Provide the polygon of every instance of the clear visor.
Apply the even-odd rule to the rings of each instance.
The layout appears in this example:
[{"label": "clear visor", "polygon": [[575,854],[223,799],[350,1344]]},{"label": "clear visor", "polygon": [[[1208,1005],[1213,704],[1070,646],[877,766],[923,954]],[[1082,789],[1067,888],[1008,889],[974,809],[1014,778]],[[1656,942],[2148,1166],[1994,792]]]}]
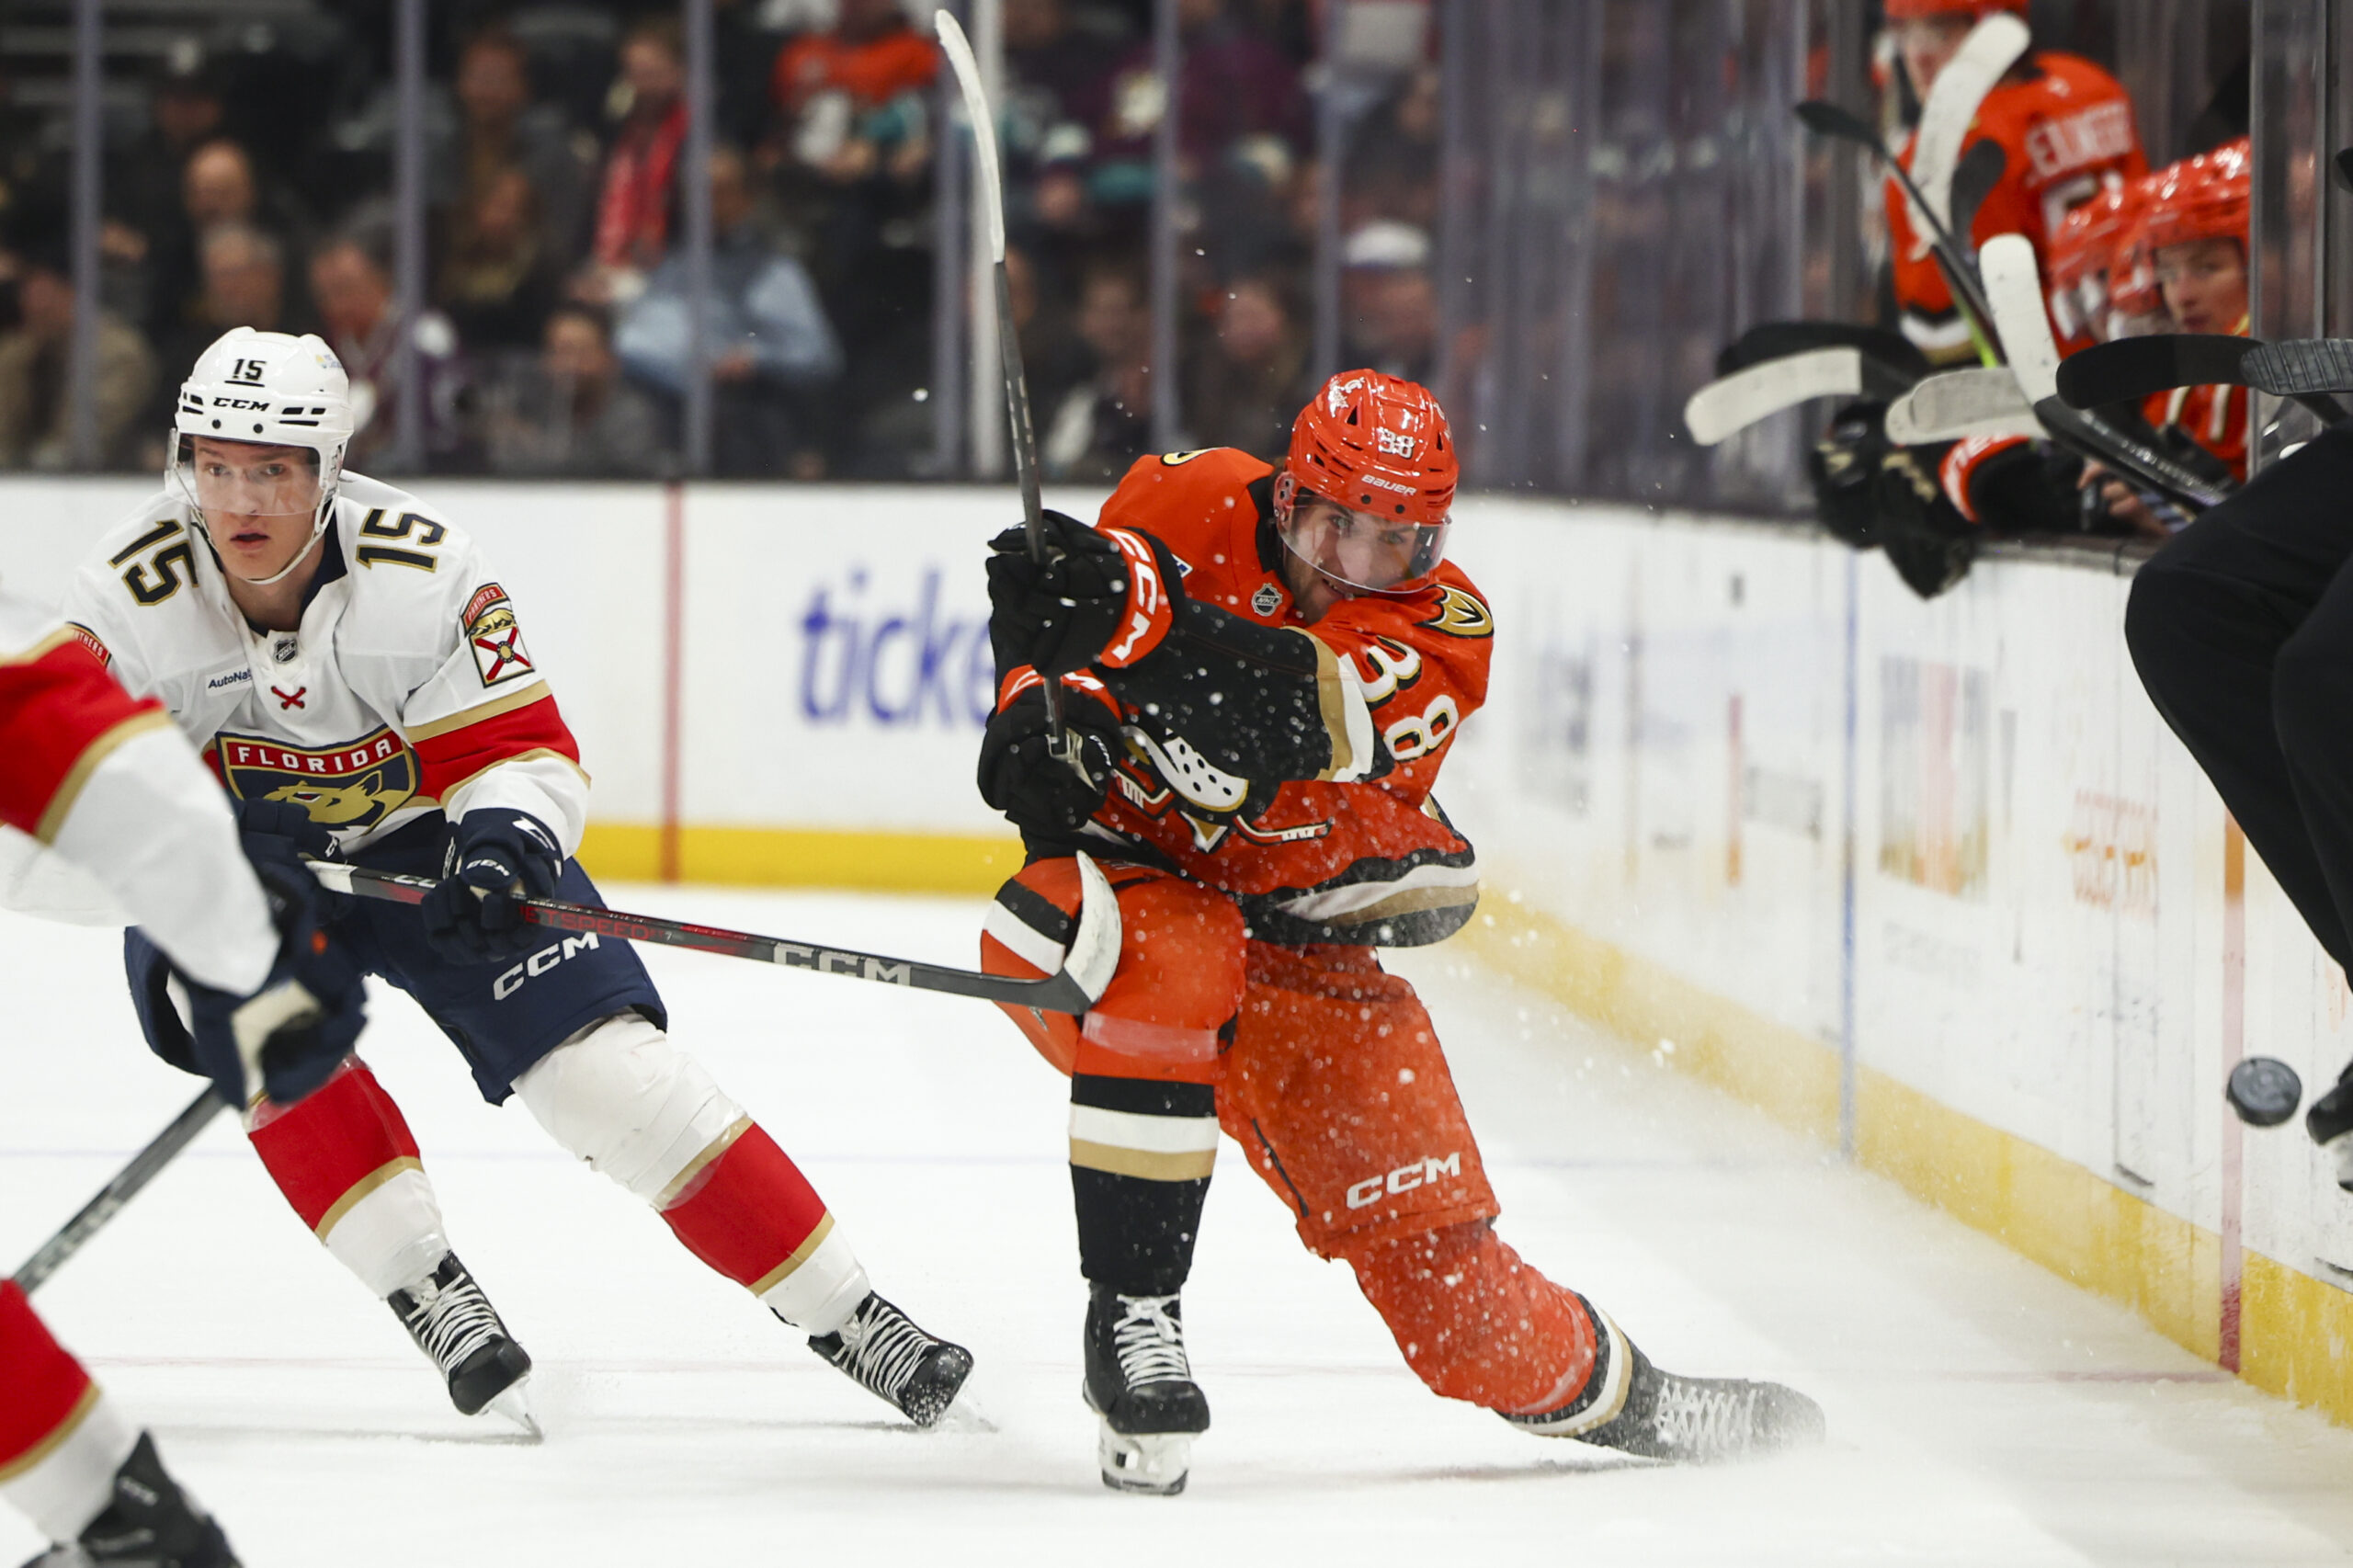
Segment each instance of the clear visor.
[{"label": "clear visor", "polygon": [[304,448],[184,437],[176,443],[171,474],[175,489],[213,522],[235,518],[300,517],[307,522],[316,516],[322,487],[316,454]]},{"label": "clear visor", "polygon": [[1371,593],[1408,592],[1422,586],[1442,562],[1450,521],[1423,526],[1372,512],[1349,510],[1324,497],[1302,494],[1278,532],[1290,551],[1327,577],[1351,587]]}]

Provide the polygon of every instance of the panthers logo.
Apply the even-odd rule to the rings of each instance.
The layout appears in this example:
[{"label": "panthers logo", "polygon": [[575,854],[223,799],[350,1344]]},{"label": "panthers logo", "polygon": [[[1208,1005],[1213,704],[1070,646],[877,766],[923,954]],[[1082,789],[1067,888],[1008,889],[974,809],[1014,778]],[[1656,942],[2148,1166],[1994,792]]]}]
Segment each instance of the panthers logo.
[{"label": "panthers logo", "polygon": [[416,756],[387,727],[370,735],[338,746],[313,749],[223,733],[218,739],[214,756],[229,792],[239,799],[291,802],[303,806],[313,822],[336,830],[359,830],[373,827],[415,797],[419,777]]}]

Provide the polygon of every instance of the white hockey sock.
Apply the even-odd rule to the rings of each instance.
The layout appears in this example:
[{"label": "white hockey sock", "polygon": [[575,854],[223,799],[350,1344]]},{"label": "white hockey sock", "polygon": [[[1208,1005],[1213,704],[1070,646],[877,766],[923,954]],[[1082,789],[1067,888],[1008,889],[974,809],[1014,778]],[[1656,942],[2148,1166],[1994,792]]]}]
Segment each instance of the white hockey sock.
[{"label": "white hockey sock", "polygon": [[114,1476],[137,1444],[139,1432],[95,1383],[85,1404],[67,1429],[24,1468],[0,1481],[0,1493],[52,1542],[72,1543],[111,1501]]},{"label": "white hockey sock", "polygon": [[758,1298],[788,1324],[819,1337],[839,1331],[871,1290],[866,1273],[843,1233],[829,1216],[822,1221],[816,1244],[794,1269]]},{"label": "white hockey sock", "polygon": [[329,1251],[381,1299],[430,1274],[450,1249],[433,1187],[423,1171],[413,1166],[396,1172],[335,1219],[321,1237]]}]

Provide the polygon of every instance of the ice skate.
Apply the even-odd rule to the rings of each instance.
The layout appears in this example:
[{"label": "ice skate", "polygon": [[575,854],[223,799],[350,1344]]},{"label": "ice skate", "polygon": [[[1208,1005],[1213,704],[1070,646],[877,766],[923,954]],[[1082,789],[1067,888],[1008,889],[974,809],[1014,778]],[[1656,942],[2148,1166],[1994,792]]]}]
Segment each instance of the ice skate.
[{"label": "ice skate", "polygon": [[811,1347],[838,1369],[901,1411],[918,1426],[932,1426],[946,1414],[971,1370],[973,1359],[967,1349],[931,1335],[880,1294],[870,1292],[839,1331],[809,1338]]},{"label": "ice skate", "polygon": [[455,1256],[446,1253],[433,1273],[392,1294],[387,1301],[415,1340],[444,1375],[452,1404],[469,1417],[489,1408],[511,1420],[534,1438],[541,1435],[524,1394],[532,1364],[528,1353],[516,1342],[482,1290]]},{"label": "ice skate", "polygon": [[164,1470],[150,1435],[142,1433],[132,1451],[116,1473],[109,1505],[85,1528],[75,1542],[54,1547],[26,1566],[34,1568],[240,1568],[220,1526],[191,1501]]},{"label": "ice skate", "polygon": [[1112,1489],[1174,1496],[1187,1485],[1192,1437],[1208,1429],[1211,1419],[1204,1393],[1191,1379],[1183,1336],[1180,1300],[1176,1296],[1125,1296],[1097,1286],[1091,1296],[1085,1334],[1085,1397],[1102,1420],[1098,1454],[1103,1483]]},{"label": "ice skate", "polygon": [[1812,1398],[1783,1385],[1760,1381],[1687,1378],[1659,1369],[1606,1316],[1587,1306],[1599,1333],[1596,1364],[1586,1391],[1561,1410],[1534,1415],[1505,1415],[1505,1419],[1539,1435],[1566,1437],[1638,1457],[1686,1463],[1717,1462],[1754,1457],[1822,1440],[1824,1415]]}]

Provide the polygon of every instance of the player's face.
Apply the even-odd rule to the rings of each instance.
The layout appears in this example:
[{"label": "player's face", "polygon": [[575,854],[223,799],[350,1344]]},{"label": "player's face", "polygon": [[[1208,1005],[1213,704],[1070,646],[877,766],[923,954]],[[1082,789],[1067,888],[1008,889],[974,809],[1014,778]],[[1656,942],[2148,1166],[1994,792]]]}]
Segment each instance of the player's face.
[{"label": "player's face", "polygon": [[2156,256],[2156,274],[2168,311],[2181,332],[2199,334],[2230,334],[2237,331],[2248,312],[2248,290],[2245,256],[2235,240],[2207,239],[2165,247]]},{"label": "player's face", "polygon": [[1896,46],[1914,90],[1924,98],[1931,89],[1937,76],[1951,60],[1974,25],[1973,18],[1965,13],[1907,19],[1897,23],[1893,29]]},{"label": "player's face", "polygon": [[225,566],[233,574],[251,580],[268,577],[283,570],[310,544],[321,488],[314,453],[303,448],[196,437],[185,464],[183,483],[204,517],[206,528]]},{"label": "player's face", "polygon": [[1279,530],[1290,553],[1285,579],[1304,619],[1313,621],[1336,604],[1363,592],[1392,592],[1415,586],[1435,570],[1442,552],[1447,526],[1431,528],[1346,508],[1322,496],[1302,494]]}]

